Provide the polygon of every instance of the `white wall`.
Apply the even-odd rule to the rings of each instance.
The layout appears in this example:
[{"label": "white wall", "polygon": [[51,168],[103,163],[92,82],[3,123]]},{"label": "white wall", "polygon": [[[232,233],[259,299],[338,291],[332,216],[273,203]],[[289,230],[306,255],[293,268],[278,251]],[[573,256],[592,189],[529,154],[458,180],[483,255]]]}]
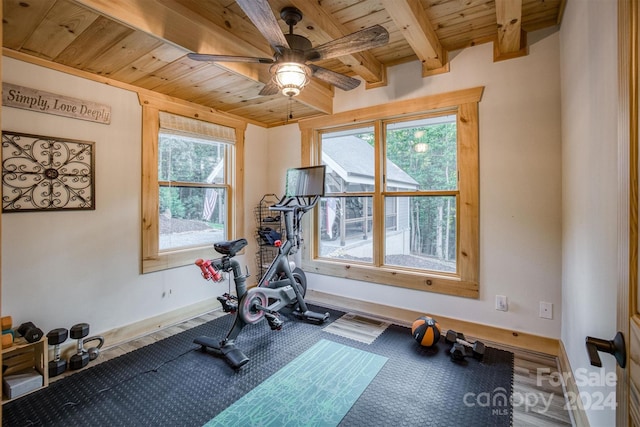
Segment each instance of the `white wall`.
[{"label": "white wall", "polygon": [[290,124],[269,129],[268,138],[268,146],[269,154],[266,161],[269,163],[268,174],[268,184],[271,192],[279,196],[284,194],[285,185],[286,169],[293,167],[299,167],[301,160],[301,149],[299,128],[297,124]]},{"label": "white wall", "polygon": [[[2,129],[48,136],[95,141],[95,174],[96,211],[71,211],[4,214],[2,218],[2,314],[13,316],[14,325],[31,320],[45,332],[58,327],[69,327],[78,322],[91,323],[91,333],[96,334],[215,297],[227,290],[227,284],[213,284],[203,281],[195,265],[144,275],[140,274],[141,146],[141,110],[135,93],[3,57],[3,81],[58,94],[110,105],[112,110],[112,123],[107,125],[10,108],[2,108]],[[245,213],[245,236],[252,236],[254,228],[253,206],[265,191],[266,164],[253,160],[266,157],[266,129],[250,125],[246,133],[247,153],[251,153],[246,162],[247,177]],[[244,258],[253,266],[255,249],[253,244]]]},{"label": "white wall", "polygon": [[[556,338],[560,336],[561,300],[561,142],[560,137],[559,34],[551,30],[529,35],[532,42],[528,56],[495,63],[491,44],[485,44],[453,53],[449,73],[422,79],[420,65],[417,61],[388,69],[388,86],[370,91],[361,87],[351,92],[336,91],[334,112],[347,110],[478,86],[486,87],[480,106],[480,299],[472,299],[436,294],[331,277],[309,274],[309,288],[325,292],[428,313],[472,321]],[[278,130],[278,138],[269,133],[270,151],[279,153],[285,140],[290,150],[299,152],[300,130],[290,127]],[[539,301],[553,302],[554,320],[540,319],[538,315]],[[495,311],[495,294],[507,295],[509,303],[509,312]],[[291,159],[290,167],[299,165],[299,160]],[[276,182],[273,174],[281,172],[272,170],[270,184]]]},{"label": "white wall", "polygon": [[586,335],[612,340],[616,332],[617,231],[617,10],[615,1],[568,1],[561,29],[561,60],[563,169],[563,215],[562,290],[563,294],[562,339],[581,392],[585,395],[585,404],[591,426],[615,426],[615,411],[606,406],[599,409],[589,404],[588,400],[615,393],[615,387],[596,380],[590,385],[585,384],[584,375],[603,375],[615,373],[615,359],[607,355],[602,356],[603,369],[590,366],[584,343]]}]

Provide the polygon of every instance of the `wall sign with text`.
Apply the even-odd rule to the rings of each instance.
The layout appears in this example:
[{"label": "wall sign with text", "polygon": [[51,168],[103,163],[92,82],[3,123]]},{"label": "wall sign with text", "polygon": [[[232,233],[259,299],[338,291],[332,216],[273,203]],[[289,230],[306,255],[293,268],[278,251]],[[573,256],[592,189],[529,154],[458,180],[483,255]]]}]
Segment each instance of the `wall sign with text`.
[{"label": "wall sign with text", "polygon": [[2,87],[2,105],[6,107],[12,107],[61,116],[84,120],[106,124],[110,124],[111,116],[111,107],[107,105],[92,102],[25,87],[9,83],[3,82]]}]

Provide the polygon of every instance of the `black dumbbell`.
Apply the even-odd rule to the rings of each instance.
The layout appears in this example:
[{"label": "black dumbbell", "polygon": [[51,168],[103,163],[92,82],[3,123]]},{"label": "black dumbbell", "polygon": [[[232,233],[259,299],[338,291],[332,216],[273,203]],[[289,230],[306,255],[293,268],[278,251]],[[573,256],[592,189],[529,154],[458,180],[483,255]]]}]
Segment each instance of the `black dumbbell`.
[{"label": "black dumbbell", "polygon": [[84,349],[83,344],[83,340],[89,333],[89,324],[85,323],[80,323],[71,327],[70,332],[70,337],[77,340],[77,353],[72,356],[69,360],[69,368],[73,370],[81,369],[86,366],[89,362],[90,358],[88,353]]},{"label": "black dumbbell", "polygon": [[68,336],[68,330],[64,328],[58,328],[50,331],[47,335],[49,345],[54,345],[54,359],[48,362],[48,369],[49,377],[54,377],[61,374],[66,371],[67,365],[67,361],[60,358],[60,344],[67,340]]},{"label": "black dumbbell", "polygon": [[453,361],[461,361],[468,357],[469,355],[466,348],[461,344],[457,343],[454,343],[451,348],[449,353]]},{"label": "black dumbbell", "polygon": [[27,342],[32,343],[39,341],[43,336],[43,331],[35,326],[32,322],[25,322],[18,327],[17,331],[20,335],[24,337]]},{"label": "black dumbbell", "polygon": [[[480,340],[473,343],[467,341],[462,333],[458,333],[452,330],[448,330],[445,337],[446,342],[453,345],[450,351],[451,357],[455,360],[461,360],[468,356],[471,356],[476,359],[482,361],[485,353],[485,345]],[[468,354],[470,350],[471,354]]]}]

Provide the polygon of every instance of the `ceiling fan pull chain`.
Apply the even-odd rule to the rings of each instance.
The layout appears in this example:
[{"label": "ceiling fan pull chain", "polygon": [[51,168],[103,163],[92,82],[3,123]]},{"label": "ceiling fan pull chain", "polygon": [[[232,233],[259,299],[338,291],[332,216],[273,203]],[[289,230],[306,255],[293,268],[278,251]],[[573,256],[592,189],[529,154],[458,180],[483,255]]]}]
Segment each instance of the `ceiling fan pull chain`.
[{"label": "ceiling fan pull chain", "polygon": [[288,98],[287,111],[287,118],[286,122],[288,125],[289,120],[293,119],[292,108],[292,104],[293,100],[291,96],[289,96]]}]

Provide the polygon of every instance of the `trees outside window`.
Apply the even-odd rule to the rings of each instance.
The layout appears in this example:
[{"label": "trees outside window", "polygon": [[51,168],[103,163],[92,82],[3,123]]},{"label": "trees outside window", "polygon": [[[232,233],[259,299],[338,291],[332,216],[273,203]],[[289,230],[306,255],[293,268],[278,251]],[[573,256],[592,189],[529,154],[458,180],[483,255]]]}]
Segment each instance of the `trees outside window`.
[{"label": "trees outside window", "polygon": [[[395,228],[388,223],[389,216],[385,214],[385,264],[418,269],[449,273],[456,273],[456,244],[457,227],[456,208],[458,192],[457,187],[457,144],[456,115],[445,115],[420,119],[385,123],[384,128],[385,156],[388,165],[394,165],[416,182],[417,187],[404,189],[393,181],[388,167],[385,176],[385,205],[401,207],[400,213],[403,217],[397,219]],[[387,196],[395,191],[407,194],[403,197]]]},{"label": "trees outside window", "polygon": [[160,233],[159,250],[163,251],[201,245],[225,239],[227,218],[226,207],[226,196],[227,192],[225,169],[227,147],[225,143],[210,141],[201,137],[188,137],[160,131],[159,138],[159,219]]}]

